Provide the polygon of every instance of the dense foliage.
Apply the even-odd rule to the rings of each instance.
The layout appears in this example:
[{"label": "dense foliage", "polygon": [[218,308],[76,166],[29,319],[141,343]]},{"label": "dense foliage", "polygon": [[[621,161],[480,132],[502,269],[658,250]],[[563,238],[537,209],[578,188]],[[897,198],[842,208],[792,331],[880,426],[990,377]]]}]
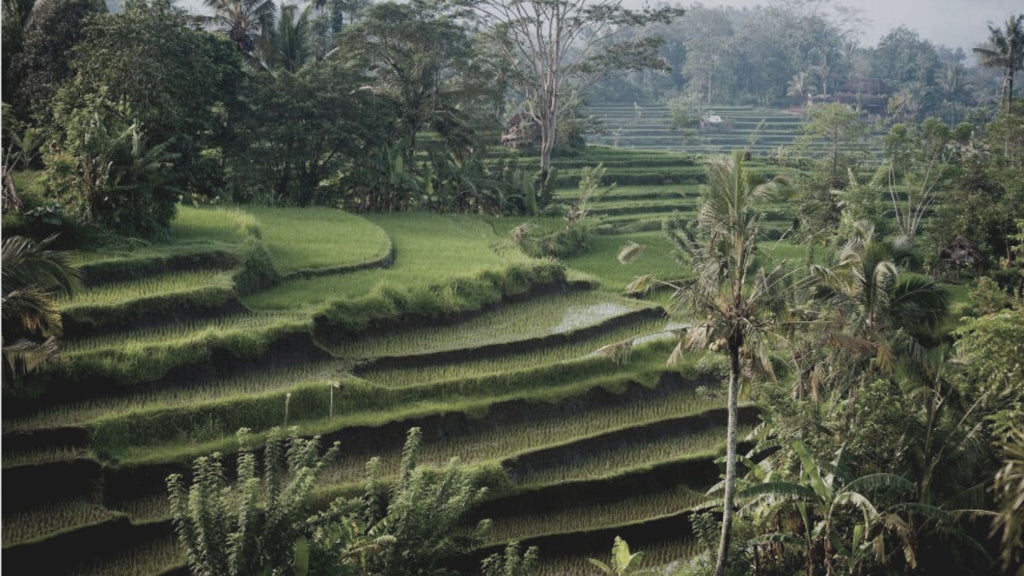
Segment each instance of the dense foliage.
[{"label": "dense foliage", "polygon": [[[370,461],[371,481],[363,498],[339,499],[316,514],[309,506],[318,478],[340,449],[337,444],[321,455],[318,436],[307,440],[274,427],[267,435],[259,464],[249,430],[241,429],[238,436],[241,447],[233,488],[228,482],[219,453],[195,460],[190,486],[179,474],[167,478],[175,532],[186,553],[188,568],[194,576],[261,574],[302,576],[309,574],[410,575],[446,574],[443,565],[476,541],[477,534],[458,535],[459,522],[484,494],[468,471],[454,461],[437,473],[419,466],[420,432],[416,427],[409,431],[398,476],[392,483],[381,475],[377,459]],[[486,530],[488,522],[482,522],[478,530]]]},{"label": "dense foliage", "polygon": [[[128,346],[100,342],[47,373],[72,400],[115,402],[133,386],[157,388],[207,369],[219,375],[293,339],[309,345],[293,355],[359,366],[364,375],[393,360],[378,348],[358,359],[352,340],[368,331],[449,323],[535,292],[599,283],[585,271],[587,253],[622,232],[652,235],[661,224],[681,266],[665,278],[644,274],[626,289],[634,297],[670,288],[666,309],[679,317],[674,361],[690,350],[706,352],[700,374],[724,376],[725,478],[709,491],[717,503],[681,508],[703,551],[679,570],[704,574],[1012,574],[1021,567],[1024,388],[1024,114],[1013,85],[1024,64],[1024,16],[1012,16],[975,50],[981,67],[965,68],[963,53],[932,44],[907,26],[893,29],[871,48],[856,45],[855,31],[807,3],[742,11],[720,8],[624,10],[617,1],[405,2],[326,1],[282,7],[269,0],[206,1],[211,17],[192,17],[165,0],[133,0],[118,14],[86,0],[5,1],[3,7],[4,142],[3,343],[5,390],[53,356],[65,325],[92,335],[206,314],[216,319],[168,345],[155,328]],[[317,434],[335,418],[335,393],[369,423],[397,405],[412,419],[460,401],[476,415],[494,396],[548,387],[547,377],[593,383],[608,367],[592,359],[498,378],[491,369],[385,390],[355,377],[325,388],[319,381],[241,392],[205,391],[212,400],[191,406],[158,403],[117,417],[86,415],[60,433],[86,435],[97,459],[123,455],[136,435],[155,445],[173,438],[216,442],[240,424],[266,429],[290,415],[308,421],[310,432],[242,433],[233,474],[215,453],[168,481],[173,525],[192,574],[444,574],[482,539],[487,524],[468,521],[487,496],[479,475],[494,472],[495,455],[479,466],[420,467],[421,434],[411,430],[397,472],[371,459],[362,496],[320,503],[317,482],[339,450],[321,454]],[[358,275],[395,264],[396,248],[382,229],[369,255],[338,263],[343,241],[323,242],[314,267],[288,250],[295,234],[263,241],[249,214],[203,241],[209,253],[161,255],[129,264],[83,258],[92,269],[121,283],[95,301],[71,300],[78,278],[47,232],[58,228],[67,244],[100,237],[127,247],[165,239],[182,204],[226,203],[381,212],[413,210],[487,215],[451,241],[429,243],[417,220],[374,219],[416,239],[398,257],[433,270]],[[748,152],[665,170],[659,160],[605,150],[613,173],[580,145],[584,99],[623,102],[669,102],[677,129],[688,136],[731,129],[710,107],[727,103],[791,108],[793,146],[761,161]],[[537,550],[513,547],[485,561],[483,573],[525,576],[536,566]],[[642,558],[617,537],[604,574],[637,573]],[[211,269],[178,276],[158,297],[148,293],[152,269],[185,270],[199,261]],[[536,172],[499,143],[534,145],[540,161]],[[739,437],[745,408],[762,419],[743,455]],[[621,366],[629,357],[630,339],[600,347]],[[808,254],[802,263],[775,256],[782,239]],[[460,362],[459,349],[430,353],[430,363]],[[618,258],[627,263],[645,248],[632,239]],[[477,344],[497,356],[519,342]],[[546,347],[562,332],[531,337],[529,346]],[[657,220],[614,219],[650,209]],[[273,319],[253,311],[257,291]],[[354,357],[330,356],[328,340]],[[669,200],[646,188],[673,186]],[[56,456],[82,457],[78,443]]]}]

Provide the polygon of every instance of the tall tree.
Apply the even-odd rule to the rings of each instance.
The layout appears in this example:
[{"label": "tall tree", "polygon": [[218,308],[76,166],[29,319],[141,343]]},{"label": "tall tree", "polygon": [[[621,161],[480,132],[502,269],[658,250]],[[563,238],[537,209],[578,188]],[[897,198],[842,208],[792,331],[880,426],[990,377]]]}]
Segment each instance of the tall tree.
[{"label": "tall tree", "polygon": [[987,67],[1003,69],[1004,77],[1001,100],[1007,111],[1012,110],[1013,91],[1015,74],[1017,70],[1024,70],[1024,14],[1008,17],[1003,29],[989,25],[990,35],[988,45],[972,49],[978,56],[981,64]]},{"label": "tall tree", "polygon": [[241,53],[249,56],[253,56],[258,46],[260,36],[266,27],[272,26],[275,13],[275,5],[273,0],[204,0],[204,4],[213,10],[214,14],[209,19],[217,29],[226,34],[235,45],[237,50]]},{"label": "tall tree", "polygon": [[[915,337],[927,334],[942,322],[948,307],[948,294],[929,278],[908,274],[900,274],[892,259],[890,246],[875,238],[873,225],[861,224],[840,252],[838,265],[832,267],[812,266],[811,280],[814,285],[815,298],[824,303],[827,313],[822,316],[822,331],[827,345],[837,351],[839,360],[857,362],[867,359],[876,371],[860,371],[863,380],[871,379],[880,374],[891,374],[898,358],[893,338],[900,332]],[[836,374],[840,378],[848,378],[849,372]]]},{"label": "tall tree", "polygon": [[[695,321],[669,360],[676,360],[685,348],[725,350],[729,357],[727,453],[723,503],[723,521],[715,571],[716,576],[726,573],[733,515],[737,469],[737,408],[743,357],[753,358],[751,366],[771,373],[767,350],[767,340],[785,309],[784,272],[780,266],[768,272],[755,262],[756,240],[761,216],[754,204],[775,190],[777,186],[744,169],[742,152],[736,152],[732,157],[714,161],[710,166],[697,219],[697,234],[674,235],[674,239],[691,260],[694,277],[676,287],[673,304]],[[636,279],[629,289],[643,289],[654,280],[649,276]],[[628,249],[620,253],[620,260],[627,261],[637,253]]]},{"label": "tall tree", "polygon": [[649,37],[627,39],[623,34],[628,28],[655,22],[666,22],[682,14],[682,10],[666,7],[636,11],[623,8],[621,0],[477,0],[472,3],[479,19],[493,36],[508,70],[509,85],[521,99],[521,105],[527,118],[538,125],[541,133],[540,158],[540,177],[545,182],[549,173],[559,117],[572,107],[584,91],[613,69],[663,68],[661,60],[656,57],[660,39]]},{"label": "tall tree", "polygon": [[261,44],[262,64],[270,68],[281,68],[293,73],[297,71],[312,57],[311,34],[311,25],[310,20],[312,9],[312,4],[300,11],[297,5],[285,5],[280,8],[280,13],[275,26],[269,26],[265,29]]},{"label": "tall tree", "polygon": [[[901,240],[912,246],[926,215],[937,201],[949,175],[955,155],[953,131],[938,118],[932,117],[917,125],[895,124],[883,139],[886,161],[881,170],[888,181],[888,188]],[[901,199],[896,189],[901,185],[905,199]]]},{"label": "tall tree", "polygon": [[7,103],[13,102],[14,89],[16,81],[16,77],[12,70],[15,60],[14,56],[22,52],[25,31],[31,21],[35,0],[3,0],[2,7],[2,21],[0,21],[0,44],[0,58],[2,62],[0,66],[0,73],[2,73],[2,102]]},{"label": "tall tree", "polygon": [[917,32],[905,26],[899,26],[881,38],[876,48],[869,53],[869,63],[872,75],[885,81],[898,88],[903,88],[912,83],[917,82],[931,85],[939,68],[938,55],[933,45],[920,37]]},{"label": "tall tree", "polygon": [[334,58],[306,65],[297,72],[261,73],[252,75],[244,91],[244,101],[248,108],[236,126],[239,137],[226,149],[232,183],[238,189],[237,200],[305,206],[318,200],[317,194],[325,191],[320,185],[332,175],[348,174],[366,161],[367,156],[381,146],[393,117],[390,103],[368,90],[359,90],[369,82]]},{"label": "tall tree", "polygon": [[399,116],[398,141],[395,146],[402,148],[410,159],[416,144],[417,132],[428,127],[448,137],[452,127],[472,116],[475,87],[486,86],[489,82],[473,75],[476,70],[475,56],[468,33],[456,20],[457,15],[443,5],[423,0],[415,0],[408,3],[385,2],[371,6],[358,23],[346,27],[339,38],[341,50],[374,80],[371,85],[374,90],[391,99],[397,104]]},{"label": "tall tree", "polygon": [[734,28],[727,15],[723,10],[697,7],[690,10],[686,18],[680,22],[687,53],[686,62],[682,70],[688,79],[688,90],[696,94],[701,94],[704,102],[709,104],[718,100],[729,90],[728,82],[722,78],[732,79],[725,71],[735,67],[736,49],[734,42]]},{"label": "tall tree", "polygon": [[847,183],[847,169],[853,167],[859,154],[863,151],[863,140],[867,133],[868,126],[859,118],[859,114],[847,105],[836,103],[810,108],[808,123],[801,128],[803,134],[798,142],[804,146],[814,141],[823,140],[828,144],[828,153],[823,160],[823,168],[824,184],[835,189],[843,189]]},{"label": "tall tree", "polygon": [[174,167],[175,185],[199,193],[209,193],[221,177],[219,165],[200,154],[203,149],[220,147],[230,131],[243,76],[241,60],[228,41],[200,29],[195,21],[165,0],[138,0],[129,3],[123,13],[101,15],[90,20],[86,37],[80,45],[72,65],[77,76],[61,90],[57,104],[71,110],[79,106],[86,95],[104,92],[110,101],[130,107],[129,119],[137,124],[150,143],[169,142],[168,152],[179,155]]},{"label": "tall tree", "polygon": [[945,64],[938,79],[939,90],[943,101],[943,108],[948,110],[948,123],[953,126],[960,121],[963,115],[961,111],[963,106],[969,101],[972,84],[968,77],[966,68],[959,62]]},{"label": "tall tree", "polygon": [[[5,97],[12,96],[15,110],[23,119],[48,114],[51,103],[61,85],[74,74],[70,64],[75,48],[86,36],[86,21],[90,15],[106,12],[105,3],[95,0],[50,0],[33,7],[25,22],[22,51],[12,57],[12,70],[8,70],[6,36],[9,32],[7,3],[5,1],[4,24],[5,43],[4,64],[4,85],[3,90]],[[16,19],[18,13],[12,6],[10,11]]]}]

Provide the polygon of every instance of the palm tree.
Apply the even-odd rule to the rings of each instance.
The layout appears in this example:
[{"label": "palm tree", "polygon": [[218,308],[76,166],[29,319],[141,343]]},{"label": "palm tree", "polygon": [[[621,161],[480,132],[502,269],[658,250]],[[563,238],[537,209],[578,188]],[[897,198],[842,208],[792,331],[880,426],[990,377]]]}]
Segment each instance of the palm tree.
[{"label": "palm tree", "polygon": [[[1000,532],[1001,561],[1004,568],[1008,570],[1014,563],[1019,561],[1024,539],[1024,431],[1019,429],[1011,431],[1002,449],[1003,465],[996,475],[993,490],[996,496],[999,507],[994,517],[992,527],[992,536]],[[1024,570],[1024,565],[1019,564],[1020,570]]]},{"label": "palm tree", "polygon": [[896,359],[890,339],[900,330],[913,337],[925,334],[936,328],[946,315],[949,299],[948,294],[930,279],[915,275],[900,275],[892,257],[890,247],[874,238],[873,225],[860,223],[839,254],[839,263],[833,268],[812,265],[810,278],[816,297],[832,314],[826,315],[824,333],[830,346],[852,352],[855,356],[874,355],[874,365],[885,373],[891,371]]},{"label": "palm tree", "polygon": [[290,72],[295,73],[308,61],[312,53],[310,45],[310,16],[312,5],[308,6],[296,16],[299,6],[292,5],[283,6],[276,27],[268,26],[265,30],[262,49],[265,65],[272,68],[281,67]]},{"label": "palm tree", "polygon": [[60,295],[71,295],[78,286],[78,271],[69,265],[63,253],[45,250],[57,237],[52,236],[38,243],[28,238],[13,235],[2,242],[2,343],[5,381],[11,381],[33,370],[57,351],[56,338],[62,331],[61,317],[53,299]]},{"label": "palm tree", "polygon": [[960,105],[969,99],[969,92],[972,85],[967,77],[965,67],[959,63],[945,65],[938,81],[944,104],[949,110],[949,126],[955,126],[961,118]]},{"label": "palm tree", "polygon": [[1002,101],[1008,111],[1012,110],[1013,87],[1015,72],[1019,70],[1024,70],[1024,14],[1016,16],[1010,16],[1005,23],[1005,29],[989,26],[990,34],[988,46],[977,47],[972,50],[978,55],[981,65],[992,68],[1002,68],[1004,72],[1004,80],[1002,90]]},{"label": "palm tree", "polygon": [[252,55],[256,49],[258,39],[265,28],[271,26],[275,13],[275,5],[273,0],[204,0],[205,5],[214,10],[214,15],[208,18],[212,23],[226,33],[235,44],[240,53]]},{"label": "palm tree", "polygon": [[[678,359],[684,348],[726,350],[729,356],[728,409],[726,471],[723,502],[723,521],[715,572],[716,576],[722,576],[726,569],[736,483],[737,406],[742,355],[755,358],[757,365],[771,373],[766,340],[783,310],[783,283],[785,276],[780,266],[769,272],[755,265],[756,239],[760,217],[751,204],[769,193],[776,187],[744,169],[742,152],[735,152],[731,159],[714,160],[708,169],[708,181],[697,220],[697,236],[687,235],[676,237],[677,242],[690,258],[695,276],[674,286],[673,306],[695,320],[673,353],[670,362]],[[649,276],[636,279],[627,290],[641,291],[655,279]],[[620,256],[620,260],[627,261],[637,252],[626,249]]]}]

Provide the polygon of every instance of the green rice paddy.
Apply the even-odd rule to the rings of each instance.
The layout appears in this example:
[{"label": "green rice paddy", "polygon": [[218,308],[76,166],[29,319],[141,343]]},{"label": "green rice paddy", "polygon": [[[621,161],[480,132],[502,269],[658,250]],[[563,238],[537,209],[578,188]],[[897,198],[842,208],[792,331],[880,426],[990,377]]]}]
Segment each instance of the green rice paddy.
[{"label": "green rice paddy", "polygon": [[386,232],[393,242],[396,254],[393,267],[382,270],[365,270],[342,275],[290,280],[268,290],[257,293],[244,300],[247,305],[258,310],[312,309],[340,299],[361,296],[382,285],[395,285],[399,286],[440,284],[458,275],[470,274],[486,269],[496,269],[510,263],[530,261],[527,257],[512,248],[502,246],[506,241],[495,234],[494,228],[482,219],[466,216],[402,213],[374,215],[366,218]]},{"label": "green rice paddy", "polygon": [[[618,295],[635,275],[653,273],[665,279],[686,276],[657,224],[666,214],[695,207],[704,168],[699,161],[671,153],[596,149],[572,158],[558,158],[561,199],[576,199],[575,180],[583,167],[605,162],[608,182],[619,182],[611,194],[591,201],[592,221],[599,230],[584,253],[563,260],[569,279],[586,279],[594,290],[516,292],[516,301],[486,300],[485,309],[433,310],[435,320],[367,326],[329,342],[319,340],[318,322],[333,322],[330,310],[385,294],[437,296],[430,306],[458,305],[468,278],[499,278],[513,267],[549,265],[523,255],[512,243],[511,230],[528,221],[548,231],[564,226],[561,216],[510,218],[412,213],[358,216],[331,209],[181,207],[171,229],[172,242],[75,256],[78,262],[113,268],[112,263],[148,268],[145,277],[126,276],[95,284],[62,306],[116,309],[137,300],[210,289],[232,291],[236,270],[162,270],[166,256],[221,251],[243,258],[253,244],[264,247],[282,281],[241,298],[248,311],[228,310],[210,317],[163,321],[102,334],[84,334],[63,344],[65,361],[118,378],[118,390],[84,399],[48,397],[4,417],[4,434],[46,434],[74,428],[88,432],[89,446],[54,444],[4,451],[4,467],[8,470],[87,456],[105,465],[160,478],[151,471],[186,468],[192,458],[216,451],[233,452],[236,428],[247,425],[258,434],[275,425],[296,426],[302,435],[327,434],[342,441],[342,454],[323,478],[320,494],[359,493],[368,457],[379,456],[386,471],[396,471],[405,427],[424,425],[423,463],[440,466],[455,456],[481,470],[505,469],[511,475],[499,492],[512,495],[575,480],[600,483],[676,461],[711,458],[722,449],[724,418],[648,436],[642,431],[719,409],[724,401],[715,391],[713,364],[693,355],[678,369],[664,366],[672,341],[657,341],[638,346],[625,366],[593,354],[603,346],[663,333],[669,322],[654,310],[664,299],[659,293],[640,301]],[[104,494],[108,508],[86,500],[58,499],[48,507],[4,516],[4,546],[32,540],[47,542],[57,534],[125,515],[145,537],[119,552],[81,561],[73,574],[154,574],[181,566],[182,557],[169,533],[151,528],[168,515],[163,482],[137,485],[132,495]],[[597,502],[575,502],[545,511],[527,508],[497,519],[490,543],[630,525],[685,511],[703,499],[703,486],[679,485],[650,493],[606,494]],[[631,542],[657,565],[693,555],[694,544],[680,534],[681,542]],[[546,572],[578,569],[583,550],[544,551]],[[191,363],[225,362],[224,356],[236,356],[229,371],[205,370],[196,377],[170,377]],[[647,247],[639,262],[622,266],[614,257],[628,241]],[[659,383],[668,371],[685,382],[667,390]],[[782,246],[780,252],[799,257],[799,247]],[[346,445],[349,432],[366,444]],[[519,466],[540,457],[544,465]],[[367,430],[389,431],[377,438]],[[439,422],[460,423],[446,429]]]},{"label": "green rice paddy", "polygon": [[391,250],[391,242],[386,232],[368,220],[336,209],[324,208],[269,208],[247,207],[246,212],[254,216],[260,224],[261,238],[269,253],[275,268],[283,275],[299,271],[315,271],[370,263],[385,258]]},{"label": "green rice paddy", "polygon": [[351,358],[371,358],[383,356],[407,356],[465,349],[471,354],[473,348],[562,334],[594,326],[644,307],[636,302],[588,292],[574,292],[566,294],[555,294],[507,305],[493,312],[480,315],[454,325],[422,328],[369,336],[331,348],[331,352],[337,356]]}]

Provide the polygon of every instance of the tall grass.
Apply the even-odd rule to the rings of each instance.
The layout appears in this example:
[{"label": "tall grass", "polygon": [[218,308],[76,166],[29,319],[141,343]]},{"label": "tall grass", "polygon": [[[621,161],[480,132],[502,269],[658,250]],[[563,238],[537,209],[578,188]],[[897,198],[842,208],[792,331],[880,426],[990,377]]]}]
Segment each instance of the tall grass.
[{"label": "tall grass", "polygon": [[255,217],[240,209],[220,207],[206,208],[197,208],[185,206],[179,206],[178,212],[170,227],[170,233],[177,244],[239,244],[253,236],[260,237],[262,228]]},{"label": "tall grass", "polygon": [[[601,280],[602,286],[610,290],[621,291],[637,276],[651,274],[663,279],[676,279],[688,274],[689,270],[675,260],[673,246],[662,231],[650,231],[608,236],[597,236],[592,239],[590,249],[582,254],[565,260],[567,267],[573,270],[578,270]],[[630,241],[643,245],[645,249],[641,257],[634,263],[622,264],[616,258],[619,251]]]}]

